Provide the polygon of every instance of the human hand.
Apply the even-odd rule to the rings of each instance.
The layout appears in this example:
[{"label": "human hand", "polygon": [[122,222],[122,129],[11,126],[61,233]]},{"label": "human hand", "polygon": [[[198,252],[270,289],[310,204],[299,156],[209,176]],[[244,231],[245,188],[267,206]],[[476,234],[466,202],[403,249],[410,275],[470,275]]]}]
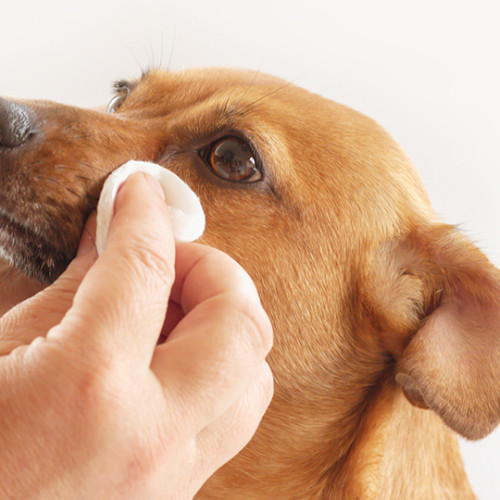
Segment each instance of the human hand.
[{"label": "human hand", "polygon": [[[90,219],[76,258],[54,284],[9,311],[0,320],[0,498],[184,499],[192,497],[210,475],[239,451],[251,438],[272,397],[272,375],[265,359],[272,342],[271,328],[250,278],[232,259],[215,249],[195,244],[174,244],[165,203],[148,185],[148,177],[136,173],[124,184],[117,197],[114,216],[104,252],[98,259],[90,236],[96,219]],[[167,341],[157,346],[159,335]]]}]

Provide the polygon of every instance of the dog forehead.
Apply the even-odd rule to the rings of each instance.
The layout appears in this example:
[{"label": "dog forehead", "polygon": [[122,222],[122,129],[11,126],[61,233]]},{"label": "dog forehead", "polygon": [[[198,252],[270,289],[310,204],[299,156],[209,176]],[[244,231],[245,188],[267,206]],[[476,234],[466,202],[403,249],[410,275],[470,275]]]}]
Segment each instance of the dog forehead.
[{"label": "dog forehead", "polygon": [[175,72],[156,70],[148,72],[141,80],[135,91],[142,107],[160,108],[191,120],[193,116],[202,117],[203,121],[216,123],[210,118],[222,108],[235,114],[234,129],[242,128],[260,142],[260,148],[267,151],[277,181],[283,179],[283,189],[289,189],[292,196],[295,188],[312,193],[321,205],[328,199],[349,199],[362,210],[366,204],[384,206],[386,214],[390,207],[404,207],[406,215],[414,209],[429,216],[430,206],[425,189],[412,163],[393,138],[374,120],[348,107],[297,86],[285,80],[257,71],[223,68],[202,68]]},{"label": "dog forehead", "polygon": [[233,102],[250,103],[280,88],[288,85],[286,81],[266,74],[244,70],[236,70],[224,68],[205,68],[201,69],[190,69],[176,72],[157,69],[149,71],[133,84],[133,91],[127,100],[127,109],[139,109],[144,113],[150,110],[152,114],[178,112],[208,101],[215,102],[219,99]]},{"label": "dog forehead", "polygon": [[195,99],[200,99],[207,95],[224,94],[242,88],[251,95],[253,91],[271,90],[289,84],[286,80],[258,71],[239,69],[211,67],[212,68],[198,68],[176,71],[152,70],[143,76],[142,80],[146,85],[151,84],[172,94],[187,95],[191,96]]}]

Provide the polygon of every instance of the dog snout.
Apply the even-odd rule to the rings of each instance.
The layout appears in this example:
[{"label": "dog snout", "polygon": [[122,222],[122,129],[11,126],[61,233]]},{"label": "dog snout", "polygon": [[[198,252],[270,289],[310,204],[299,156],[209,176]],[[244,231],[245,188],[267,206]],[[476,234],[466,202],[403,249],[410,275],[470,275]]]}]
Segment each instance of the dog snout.
[{"label": "dog snout", "polygon": [[0,146],[9,147],[16,147],[25,143],[35,132],[35,126],[29,111],[26,107],[18,103],[0,97]]}]

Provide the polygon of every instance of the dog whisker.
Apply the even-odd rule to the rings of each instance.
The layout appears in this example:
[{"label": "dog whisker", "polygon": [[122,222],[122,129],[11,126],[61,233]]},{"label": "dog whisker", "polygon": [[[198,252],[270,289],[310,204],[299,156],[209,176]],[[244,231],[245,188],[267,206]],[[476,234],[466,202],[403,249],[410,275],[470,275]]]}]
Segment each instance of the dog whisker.
[{"label": "dog whisker", "polygon": [[78,164],[78,165],[89,169],[97,172],[100,174],[107,176],[109,173],[110,172],[96,167],[88,163],[83,161],[79,161]]},{"label": "dog whisker", "polygon": [[[249,104],[247,108],[244,108],[239,112],[243,115],[254,109],[262,104],[262,101],[264,101],[273,95],[296,83],[304,74],[303,72],[302,74],[278,87],[265,94],[251,103]],[[254,76],[253,81],[254,83],[259,73],[258,72]],[[246,92],[248,92],[250,88],[250,85],[249,87]]]},{"label": "dog whisker", "polygon": [[93,182],[93,178],[92,180],[90,177],[79,175],[75,175],[75,179],[78,179],[87,182]]},{"label": "dog whisker", "polygon": [[[293,316],[294,321],[302,339],[307,341],[310,337],[304,333],[304,332],[301,325],[304,323],[305,324],[309,324],[306,319],[304,314],[297,299],[294,295],[293,300],[295,303],[296,308],[291,308],[291,312]],[[298,317],[296,311],[299,311],[303,321],[301,322]],[[313,338],[312,335],[311,338]]]},{"label": "dog whisker", "polygon": [[240,114],[244,115],[253,110],[258,106],[262,104],[262,101],[266,100],[266,99],[292,85],[293,85],[293,81],[289,81],[284,84],[265,94],[248,105],[247,107],[240,110]]},{"label": "dog whisker", "polygon": [[262,483],[262,480],[257,477],[256,476],[252,474],[247,470],[242,469],[241,472],[254,481]]},{"label": "dog whisker", "polygon": [[0,275],[0,284],[3,280],[4,281],[10,276],[14,269],[14,266],[11,264],[9,264],[9,266],[6,271],[1,277]]},{"label": "dog whisker", "polygon": [[[222,115],[226,117],[231,117],[234,115],[244,115],[246,111],[245,108],[239,107],[240,105],[237,103],[243,102],[245,97],[253,86],[260,73],[261,75],[260,69],[255,71],[253,76],[248,85],[241,95],[236,99],[235,97],[236,89],[229,92],[224,101],[223,104],[218,107],[217,113]],[[234,102],[231,107],[230,108],[230,103]],[[247,106],[252,106],[253,103],[251,103]]]},{"label": "dog whisker", "polygon": [[[59,234],[62,241],[64,245],[65,252],[68,253],[69,251],[69,246],[66,233],[63,230],[60,224],[55,224],[53,227]],[[67,215],[67,211],[58,203],[52,197],[48,200],[53,205],[51,206],[55,206],[59,208],[62,214]],[[48,215],[47,211],[45,209],[45,213]]]},{"label": "dog whisker", "polygon": [[65,190],[79,199],[81,199],[83,200],[84,198],[72,189],[66,186],[65,185]]},{"label": "dog whisker", "polygon": [[90,139],[96,136],[93,134],[87,134],[85,135],[76,135],[71,137],[71,139],[75,140]]},{"label": "dog whisker", "polygon": [[[70,223],[74,229],[75,235],[80,236],[81,231],[70,210],[51,196],[47,200],[51,206],[56,207],[58,213],[64,216]],[[38,174],[33,177],[38,180],[44,180],[61,186],[65,191],[70,193],[78,199],[86,202],[91,208],[93,206],[90,201],[80,195],[70,188],[69,188],[60,180],[51,176],[43,176]],[[59,233],[64,244],[65,251],[67,254],[70,250],[67,236],[59,224],[53,226]],[[45,219],[50,220],[50,216],[46,208],[43,209],[45,215]]]},{"label": "dog whisker", "polygon": [[33,175],[33,178],[39,181],[46,181],[55,184],[61,185],[61,182],[55,178],[54,177],[50,177],[44,176],[38,174],[34,174],[36,175]]},{"label": "dog whisker", "polygon": [[240,100],[243,101],[243,100],[254,85],[257,78],[261,73],[260,67],[259,69],[255,70],[254,74],[247,87],[240,97]]},{"label": "dog whisker", "polygon": [[[171,66],[175,49],[177,34],[177,32],[176,25],[174,25],[174,29],[172,39],[170,50],[169,61],[168,59],[167,70],[169,71],[171,70]],[[162,46],[163,48],[163,43]]]},{"label": "dog whisker", "polygon": [[151,37],[149,37],[148,40],[149,44],[150,56],[150,67],[158,67],[158,66],[155,61],[155,53],[152,42]]}]

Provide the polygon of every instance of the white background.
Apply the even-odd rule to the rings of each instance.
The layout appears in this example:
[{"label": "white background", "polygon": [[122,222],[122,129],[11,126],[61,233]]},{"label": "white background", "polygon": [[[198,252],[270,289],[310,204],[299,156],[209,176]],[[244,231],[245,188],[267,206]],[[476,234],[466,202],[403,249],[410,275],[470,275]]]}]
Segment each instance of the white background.
[{"label": "white background", "polygon": [[[379,120],[405,148],[421,173],[437,212],[449,223],[458,224],[500,267],[500,164],[498,153],[500,142],[500,32],[496,1],[476,0],[472,2],[444,0],[397,1],[393,0],[302,1],[282,0],[223,1],[181,0],[89,0],[77,4],[70,1],[40,0],[3,4],[0,17],[0,95],[51,99],[82,106],[95,106],[108,101],[112,80],[137,76],[142,68],[161,63],[174,69],[212,65],[245,67],[273,73],[357,109]],[[463,443],[467,469],[476,492],[482,500],[500,500],[500,431],[480,443]]]}]

